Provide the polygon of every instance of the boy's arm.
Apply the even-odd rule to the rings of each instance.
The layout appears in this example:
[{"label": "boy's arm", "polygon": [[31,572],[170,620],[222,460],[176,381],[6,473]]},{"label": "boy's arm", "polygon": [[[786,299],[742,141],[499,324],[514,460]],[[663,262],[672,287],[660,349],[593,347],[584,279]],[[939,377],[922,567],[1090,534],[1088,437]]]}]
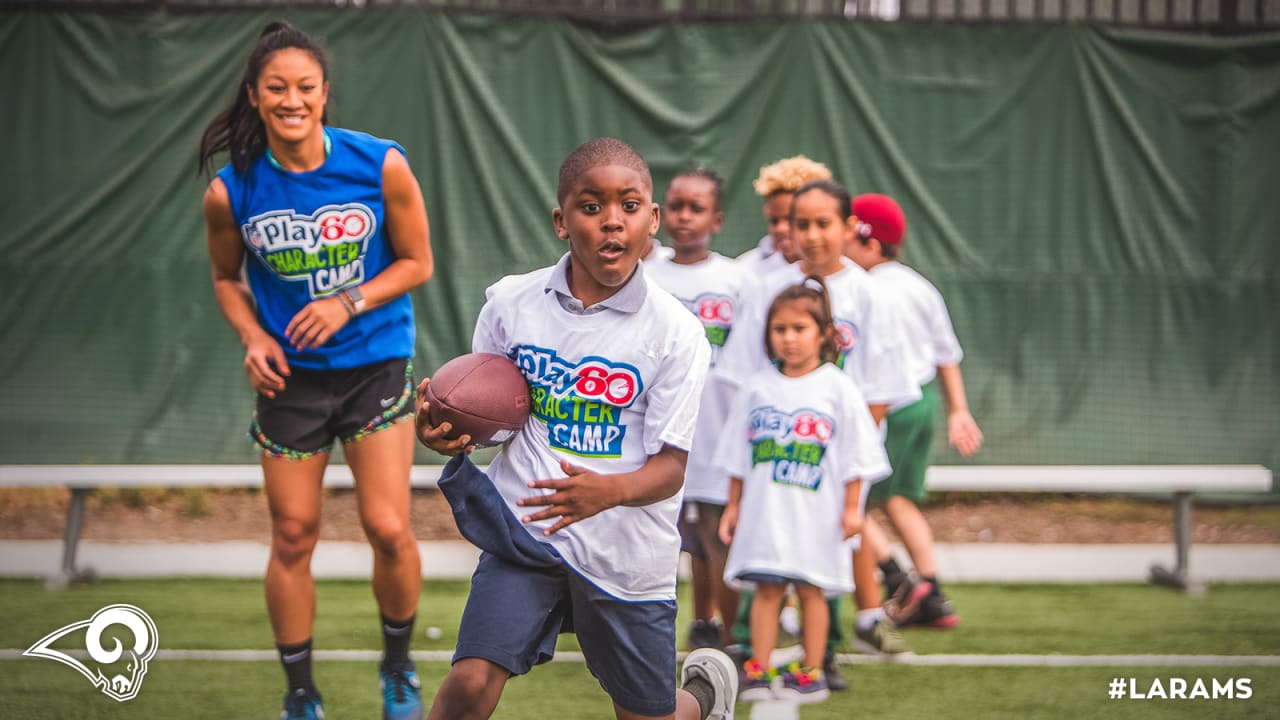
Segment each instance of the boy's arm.
[{"label": "boy's arm", "polygon": [[670,445],[663,445],[659,452],[648,457],[644,465],[632,472],[612,474],[600,474],[561,459],[561,468],[569,477],[561,479],[546,479],[530,481],[529,488],[550,489],[552,493],[517,500],[520,506],[546,506],[521,519],[526,523],[553,518],[560,518],[555,524],[543,532],[545,536],[609,508],[621,506],[634,507],[650,505],[675,495],[682,488],[687,452]]},{"label": "boy's arm", "polygon": [[951,445],[965,457],[971,457],[979,451],[983,443],[983,434],[970,413],[961,373],[958,364],[938,366],[938,377],[942,381],[948,416],[948,438]]}]

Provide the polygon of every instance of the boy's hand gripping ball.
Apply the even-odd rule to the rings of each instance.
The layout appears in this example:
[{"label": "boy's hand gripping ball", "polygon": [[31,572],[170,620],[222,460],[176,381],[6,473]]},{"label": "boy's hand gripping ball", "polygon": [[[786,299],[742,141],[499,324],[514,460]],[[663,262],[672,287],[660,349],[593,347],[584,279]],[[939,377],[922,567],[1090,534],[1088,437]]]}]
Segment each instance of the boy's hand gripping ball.
[{"label": "boy's hand gripping ball", "polygon": [[425,391],[424,400],[430,405],[428,419],[435,427],[448,421],[453,427],[445,439],[451,440],[465,434],[471,436],[471,443],[479,447],[498,445],[511,437],[523,427],[530,414],[530,391],[524,376],[510,360],[500,355],[484,353],[469,353],[448,361],[432,375]]}]

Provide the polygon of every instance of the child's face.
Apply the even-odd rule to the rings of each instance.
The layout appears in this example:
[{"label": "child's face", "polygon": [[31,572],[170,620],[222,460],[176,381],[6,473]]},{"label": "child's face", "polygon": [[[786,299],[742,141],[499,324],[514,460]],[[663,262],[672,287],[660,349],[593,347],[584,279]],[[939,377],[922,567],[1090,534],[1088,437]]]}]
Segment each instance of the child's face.
[{"label": "child's face", "polygon": [[679,176],[672,180],[665,195],[662,221],[673,247],[678,255],[705,254],[710,244],[711,235],[720,231],[723,221],[723,214],[716,205],[715,186],[710,179],[698,176]]},{"label": "child's face", "polygon": [[842,266],[841,260],[846,244],[852,240],[852,223],[847,221],[840,211],[838,200],[825,192],[818,190],[812,190],[804,193],[794,199],[792,209],[791,238],[801,256],[802,268],[807,272],[826,276],[839,271]]},{"label": "child's face", "polygon": [[764,204],[763,211],[768,228],[769,235],[773,238],[777,250],[782,253],[788,262],[796,262],[799,258],[799,254],[790,238],[790,216],[793,194],[788,192],[777,192],[767,197]]},{"label": "child's face", "polygon": [[630,168],[614,165],[589,168],[577,178],[562,201],[564,207],[553,210],[553,223],[558,236],[569,242],[571,261],[569,284],[574,296],[586,305],[594,304],[611,296],[629,280],[659,226],[658,205],[652,201],[652,189],[642,174]]},{"label": "child's face", "polygon": [[787,302],[776,309],[770,318],[768,330],[770,346],[776,359],[781,362],[783,372],[787,374],[798,373],[802,374],[817,368],[821,363],[822,332],[812,314],[803,308],[796,302]]}]

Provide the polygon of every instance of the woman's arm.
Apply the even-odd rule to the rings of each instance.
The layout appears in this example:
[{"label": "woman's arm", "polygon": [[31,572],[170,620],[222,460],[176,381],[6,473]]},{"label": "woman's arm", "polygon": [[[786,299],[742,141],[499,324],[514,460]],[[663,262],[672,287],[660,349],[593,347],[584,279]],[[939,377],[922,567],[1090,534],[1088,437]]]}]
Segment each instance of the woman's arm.
[{"label": "woman's arm", "polygon": [[207,251],[210,258],[215,299],[220,309],[238,336],[246,351],[244,363],[246,372],[253,387],[267,397],[274,398],[275,392],[284,389],[284,378],[290,374],[288,363],[282,348],[258,323],[251,292],[243,275],[244,246],[231,209],[228,193],[221,179],[215,178],[207,188],[202,204],[205,221]]},{"label": "woman's arm", "polygon": [[[385,304],[426,281],[432,275],[433,265],[426,212],[419,186],[403,155],[394,149],[389,149],[384,159],[383,174],[384,222],[395,259],[379,273],[358,286],[366,310]],[[293,317],[285,331],[286,336],[297,349],[322,346],[350,320],[351,313],[337,294],[310,302]]]},{"label": "woman's arm", "polygon": [[380,273],[360,286],[367,308],[377,307],[394,299],[429,280],[433,273],[433,257],[430,244],[428,219],[419,184],[403,154],[394,149],[389,149],[385,158],[383,170],[384,217],[388,236],[396,259]]}]

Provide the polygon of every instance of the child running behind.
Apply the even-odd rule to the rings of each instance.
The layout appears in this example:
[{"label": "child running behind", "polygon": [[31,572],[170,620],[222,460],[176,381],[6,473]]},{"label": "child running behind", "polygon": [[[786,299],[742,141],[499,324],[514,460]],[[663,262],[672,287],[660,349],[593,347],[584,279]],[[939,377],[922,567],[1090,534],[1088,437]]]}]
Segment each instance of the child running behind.
[{"label": "child running behind", "polygon": [[[724,578],[738,586],[756,590],[751,613],[751,657],[746,663],[741,699],[746,702],[785,698],[799,703],[821,702],[830,695],[822,667],[830,620],[826,596],[852,591],[853,583],[848,541],[861,529],[865,487],[891,471],[864,396],[849,376],[832,364],[838,354],[837,336],[825,283],[816,275],[777,294],[767,310],[764,344],[774,366],[752,375],[735,398],[715,459],[731,477],[729,498],[720,525],[721,540],[731,544]],[[779,671],[769,664],[776,641],[780,606],[789,585],[793,587],[801,605],[804,659]]]}]

